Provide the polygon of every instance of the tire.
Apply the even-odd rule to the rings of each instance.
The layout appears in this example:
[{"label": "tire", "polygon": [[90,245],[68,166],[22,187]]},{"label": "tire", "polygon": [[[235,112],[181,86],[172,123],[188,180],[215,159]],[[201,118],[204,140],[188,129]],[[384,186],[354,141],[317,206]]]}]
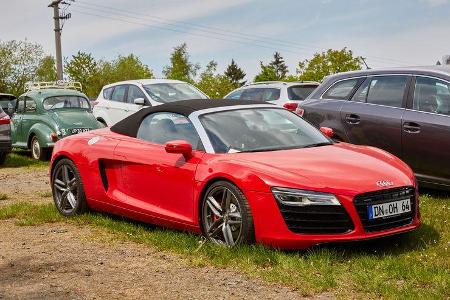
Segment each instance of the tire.
[{"label": "tire", "polygon": [[105,128],[106,127],[108,127],[105,121],[101,119],[96,120],[98,121],[101,126]]},{"label": "tire", "polygon": [[67,217],[78,215],[83,213],[88,210],[84,188],[79,172],[74,163],[69,159],[62,159],[54,166],[52,174],[52,192],[55,205],[59,212],[63,215]]},{"label": "tire", "polygon": [[219,181],[212,184],[206,191],[202,200],[200,218],[203,234],[207,239],[217,244],[231,247],[236,245],[249,244],[254,243],[254,230],[253,219],[248,202],[244,194],[233,184],[227,181]]},{"label": "tire", "polygon": [[31,154],[33,159],[40,160],[44,161],[48,159],[48,153],[49,153],[48,149],[44,148],[42,148],[37,137],[38,136],[33,136],[32,140],[31,141]]},{"label": "tire", "polygon": [[0,152],[0,165],[3,165],[6,159],[7,152]]}]

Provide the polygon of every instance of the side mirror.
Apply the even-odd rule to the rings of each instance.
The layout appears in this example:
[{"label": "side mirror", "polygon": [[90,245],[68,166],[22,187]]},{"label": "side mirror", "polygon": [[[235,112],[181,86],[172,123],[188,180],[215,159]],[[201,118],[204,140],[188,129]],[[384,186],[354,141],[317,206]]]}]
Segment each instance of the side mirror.
[{"label": "side mirror", "polygon": [[326,136],[330,138],[332,138],[334,136],[334,132],[332,128],[326,127],[320,127],[320,131]]},{"label": "side mirror", "polygon": [[135,99],[134,100],[134,104],[139,105],[145,105],[145,99],[143,98],[137,98]]},{"label": "side mirror", "polygon": [[181,154],[186,157],[184,158],[189,158],[192,154],[192,145],[188,142],[184,140],[173,140],[175,141],[170,141],[165,144],[165,149],[167,153],[174,153]]}]

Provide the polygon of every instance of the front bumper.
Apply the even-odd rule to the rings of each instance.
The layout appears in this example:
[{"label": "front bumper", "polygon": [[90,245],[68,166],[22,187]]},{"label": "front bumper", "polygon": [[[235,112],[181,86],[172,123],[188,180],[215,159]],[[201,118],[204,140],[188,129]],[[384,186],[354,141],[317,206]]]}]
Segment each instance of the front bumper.
[{"label": "front bumper", "polygon": [[355,205],[353,197],[336,195],[346,212],[351,221],[352,225],[349,229],[344,232],[332,233],[297,233],[289,228],[272,193],[252,192],[246,193],[251,209],[254,221],[255,233],[256,241],[274,247],[285,249],[301,249],[310,247],[317,244],[335,242],[353,241],[378,238],[410,231],[419,227],[420,223],[420,216],[418,206],[418,196],[414,193],[415,208],[411,222],[387,229],[376,231],[366,231],[359,214]]}]

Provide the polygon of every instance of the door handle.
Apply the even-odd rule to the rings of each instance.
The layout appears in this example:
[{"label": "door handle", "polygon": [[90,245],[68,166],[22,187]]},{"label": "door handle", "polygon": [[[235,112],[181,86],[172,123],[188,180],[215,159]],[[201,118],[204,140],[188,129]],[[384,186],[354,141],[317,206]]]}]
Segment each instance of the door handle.
[{"label": "door handle", "polygon": [[354,114],[347,114],[345,118],[346,122],[349,124],[359,124],[360,122],[360,117],[358,115]]},{"label": "door handle", "polygon": [[420,131],[420,125],[416,123],[412,122],[404,122],[403,125],[403,130],[408,133],[419,133]]}]

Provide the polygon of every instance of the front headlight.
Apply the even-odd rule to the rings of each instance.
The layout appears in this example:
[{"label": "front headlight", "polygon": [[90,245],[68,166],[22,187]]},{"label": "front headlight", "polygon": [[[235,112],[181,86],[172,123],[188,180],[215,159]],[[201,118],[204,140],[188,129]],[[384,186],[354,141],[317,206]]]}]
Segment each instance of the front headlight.
[{"label": "front headlight", "polygon": [[279,202],[285,205],[296,206],[319,205],[341,205],[337,198],[332,194],[312,191],[295,189],[287,188],[281,188],[277,187],[272,189],[274,196]]}]

